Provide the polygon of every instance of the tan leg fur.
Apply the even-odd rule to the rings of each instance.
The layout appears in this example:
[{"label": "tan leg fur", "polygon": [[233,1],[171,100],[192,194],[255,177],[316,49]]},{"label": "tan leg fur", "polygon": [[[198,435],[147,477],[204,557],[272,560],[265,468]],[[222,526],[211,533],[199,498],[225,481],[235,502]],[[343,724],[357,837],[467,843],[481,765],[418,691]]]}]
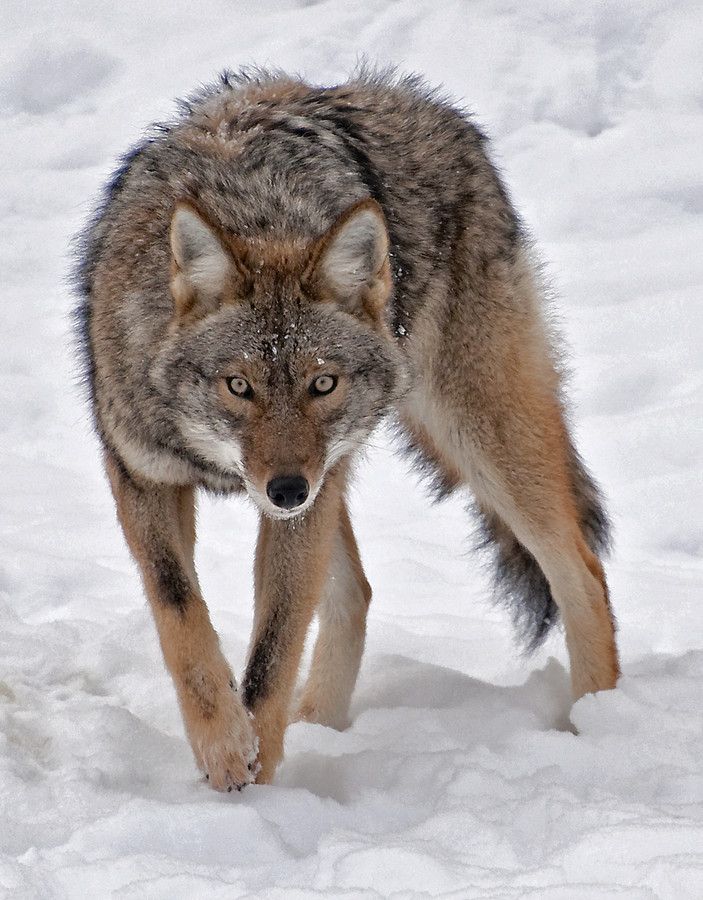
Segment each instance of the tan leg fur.
[{"label": "tan leg fur", "polygon": [[259,741],[259,762],[258,783],[270,783],[283,752],[283,738],[288,719],[292,693],[308,628],[323,592],[335,543],[342,500],[345,472],[341,469],[329,473],[313,507],[302,517],[290,520],[261,519],[255,566],[255,618],[252,645],[243,685],[244,702],[254,715],[254,722]]},{"label": "tan leg fur", "polygon": [[217,790],[230,790],[253,780],[252,769],[256,754],[256,745],[249,715],[240,698],[230,668],[220,650],[218,639],[199,591],[193,564],[193,549],[195,537],[194,501],[192,488],[174,487],[135,482],[115,461],[108,458],[107,468],[120,520],[129,546],[139,566],[158,632],[165,661],[175,685],[187,734],[197,762]]},{"label": "tan leg fur", "polygon": [[[547,579],[564,624],[569,653],[574,697],[615,686],[619,670],[614,628],[602,565],[586,544],[578,516],[574,485],[569,470],[567,433],[556,392],[558,383],[535,304],[530,308],[530,286],[528,281],[520,319],[511,298],[493,300],[491,308],[510,310],[501,321],[486,324],[470,355],[451,342],[463,338],[462,322],[445,323],[441,336],[429,327],[415,345],[416,359],[427,374],[419,389],[415,390],[400,411],[409,431],[439,467],[450,486],[460,480],[469,485],[482,508],[497,516],[536,560]],[[486,290],[504,291],[503,282],[488,283]]]},{"label": "tan leg fur", "polygon": [[318,610],[319,630],[309,674],[296,718],[318,723],[342,730],[349,725],[348,713],[351,697],[356,681],[364,647],[367,613],[371,598],[371,588],[364,574],[347,507],[342,503],[338,528],[325,590]]}]

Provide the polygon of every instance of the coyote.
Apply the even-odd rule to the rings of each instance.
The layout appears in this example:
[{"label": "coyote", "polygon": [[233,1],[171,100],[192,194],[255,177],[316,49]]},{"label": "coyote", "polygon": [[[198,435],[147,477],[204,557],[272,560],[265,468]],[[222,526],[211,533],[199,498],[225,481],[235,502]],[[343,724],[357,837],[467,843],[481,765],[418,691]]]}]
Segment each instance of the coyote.
[{"label": "coyote", "polygon": [[[119,519],[141,574],[197,764],[218,791],[271,780],[279,763],[303,644],[312,616],[319,615],[319,633],[296,717],[343,729],[362,654],[370,595],[345,500],[352,462],[379,421],[390,415],[442,495],[468,486],[497,563],[498,581],[529,647],[536,647],[559,616],[564,623],[574,696],[614,687],[619,672],[613,621],[600,555],[608,543],[608,524],[597,489],[578,456],[565,425],[558,350],[545,322],[544,295],[523,227],[485,150],[486,138],[469,118],[417,78],[363,71],[341,86],[322,89],[276,72],[224,73],[218,82],[183,102],[176,120],[156,126],[122,161],[79,245],[79,318],[91,401]],[[200,488],[223,495],[246,491],[261,512],[255,567],[255,612],[248,664],[239,690],[213,630],[194,567],[195,491]]]}]

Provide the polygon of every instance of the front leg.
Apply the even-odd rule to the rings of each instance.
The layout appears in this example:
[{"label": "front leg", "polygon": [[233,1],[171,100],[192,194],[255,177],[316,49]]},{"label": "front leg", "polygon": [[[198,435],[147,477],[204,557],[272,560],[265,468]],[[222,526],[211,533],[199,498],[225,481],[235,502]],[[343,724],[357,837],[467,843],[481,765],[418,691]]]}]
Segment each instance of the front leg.
[{"label": "front leg", "polygon": [[349,725],[349,708],[361,661],[365,641],[367,613],[371,599],[371,589],[364,573],[347,507],[342,504],[326,585],[318,609],[319,629],[308,678],[297,713],[297,718],[342,730]]},{"label": "front leg", "polygon": [[255,620],[250,656],[243,683],[244,702],[254,715],[254,723],[259,739],[259,762],[258,783],[271,782],[283,751],[283,740],[291,700],[307,630],[323,591],[338,525],[343,487],[343,472],[329,474],[312,508],[300,518],[281,520],[262,517],[257,546],[255,572]]},{"label": "front leg", "polygon": [[249,715],[240,698],[230,669],[219,647],[219,639],[211,624],[206,605],[201,597],[193,563],[194,527],[194,500],[192,488],[167,486],[133,479],[116,459],[108,458],[107,467],[119,516],[129,547],[138,564],[157,628],[165,662],[174,682],[185,726],[197,763],[215,789],[229,791],[251,782],[256,754],[256,743]]}]

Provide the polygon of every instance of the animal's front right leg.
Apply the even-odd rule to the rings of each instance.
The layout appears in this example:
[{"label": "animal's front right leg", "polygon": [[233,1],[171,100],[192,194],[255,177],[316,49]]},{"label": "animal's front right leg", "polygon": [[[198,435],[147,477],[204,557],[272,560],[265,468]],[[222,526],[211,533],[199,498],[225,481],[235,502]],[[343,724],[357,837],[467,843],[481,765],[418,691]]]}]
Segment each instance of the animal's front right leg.
[{"label": "animal's front right leg", "polygon": [[194,523],[193,489],[160,485],[133,479],[115,459],[108,458],[107,467],[120,520],[130,549],[138,563],[157,628],[165,661],[175,685],[185,726],[197,763],[215,789],[228,791],[253,781],[256,742],[249,715],[240,699],[232,673],[222,653],[199,589],[193,563]]}]

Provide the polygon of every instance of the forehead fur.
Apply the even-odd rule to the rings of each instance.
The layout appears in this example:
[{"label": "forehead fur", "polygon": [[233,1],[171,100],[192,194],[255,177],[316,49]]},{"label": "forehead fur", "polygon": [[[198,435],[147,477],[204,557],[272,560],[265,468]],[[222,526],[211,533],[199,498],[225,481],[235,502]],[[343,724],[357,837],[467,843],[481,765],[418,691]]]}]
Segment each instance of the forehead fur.
[{"label": "forehead fur", "polygon": [[306,295],[298,283],[282,285],[280,280],[271,284],[272,293],[266,298],[261,284],[256,295],[239,304],[224,307],[181,335],[180,347],[184,358],[197,359],[199,368],[208,376],[215,376],[238,359],[253,367],[263,366],[267,369],[294,372],[315,360],[334,362],[350,373],[361,367],[373,367],[375,359],[381,365],[388,352],[385,342],[351,316],[338,310],[334,305],[314,302]]},{"label": "forehead fur", "polygon": [[257,282],[272,281],[289,281],[302,279],[310,260],[312,249],[309,242],[298,238],[291,237],[286,239],[280,238],[267,239],[257,238],[244,242],[238,241],[230,248],[234,254],[238,254]]}]

